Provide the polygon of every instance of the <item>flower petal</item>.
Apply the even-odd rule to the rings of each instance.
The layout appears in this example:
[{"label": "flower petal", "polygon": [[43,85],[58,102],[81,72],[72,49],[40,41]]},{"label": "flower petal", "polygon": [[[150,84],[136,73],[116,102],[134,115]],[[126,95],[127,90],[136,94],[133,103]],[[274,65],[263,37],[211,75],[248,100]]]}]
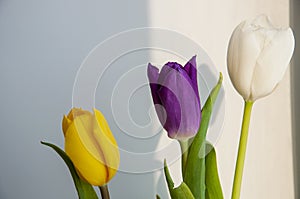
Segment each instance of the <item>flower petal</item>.
[{"label": "flower petal", "polygon": [[[171,68],[171,69],[164,78],[161,87],[158,92],[160,99],[162,104],[165,109],[167,118],[160,118],[161,121],[166,121],[164,127],[167,131],[170,138],[182,139],[186,139],[190,137],[194,136],[198,129],[200,120],[200,108],[199,104],[198,97],[195,93],[188,77],[188,79],[180,72]],[[186,75],[187,73],[184,71]]]},{"label": "flower petal", "polygon": [[290,61],[293,53],[295,43],[293,34],[290,28],[287,29],[275,28],[272,24],[267,16],[263,15],[240,23],[234,31],[229,42],[227,58],[228,71],[232,82],[236,90],[242,95],[244,99],[254,101],[271,93],[282,79]]},{"label": "flower petal", "polygon": [[120,156],[118,146],[116,141],[105,118],[101,112],[95,109],[94,110],[95,118],[94,133],[94,137],[97,141],[99,146],[100,147],[104,157],[104,164],[107,166],[108,170],[108,177],[107,181],[109,181],[116,173],[120,163]]},{"label": "flower petal", "polygon": [[178,133],[181,120],[181,108],[180,103],[177,98],[175,94],[169,89],[166,87],[162,86],[159,91],[160,100],[161,100],[163,107],[166,110],[162,111],[161,109],[161,112],[165,114],[158,114],[157,114],[161,123],[164,127],[168,133],[169,138],[176,138],[177,134]]},{"label": "flower petal", "polygon": [[68,129],[72,122],[65,114],[62,121],[62,128],[64,135],[65,135]]},{"label": "flower petal", "polygon": [[68,155],[72,161],[76,169],[84,179],[88,182],[93,185],[101,186],[107,182],[107,170],[106,166],[99,160],[103,160],[103,156],[99,151],[92,140],[90,139],[89,135],[85,135],[84,131],[85,132],[90,132],[92,126],[90,123],[92,118],[88,115],[82,115],[82,116],[75,118],[74,122],[70,125],[66,134],[65,135],[65,150]]},{"label": "flower petal", "polygon": [[160,100],[158,96],[157,95],[157,90],[159,89],[160,85],[158,83],[159,73],[159,69],[149,63],[148,66],[147,73],[150,85],[151,92],[154,104],[160,104]]},{"label": "flower petal", "polygon": [[[186,71],[190,78],[192,83],[192,86],[197,96],[199,96],[198,86],[197,79],[197,71],[196,56],[193,56],[186,64],[184,67],[185,72]],[[200,104],[200,99],[199,102]]]},{"label": "flower petal", "polygon": [[252,80],[253,73],[256,63],[256,61],[259,56],[261,49],[261,42],[257,40],[256,34],[254,33],[252,29],[247,28],[248,21],[244,21],[238,25],[232,34],[228,47],[227,56],[227,63],[229,75],[234,87],[243,97],[246,101],[250,97],[251,93],[250,89]]},{"label": "flower petal", "polygon": [[271,93],[283,77],[290,61],[294,50],[295,42],[293,34],[291,28],[284,30],[274,29],[268,31],[266,37],[268,37],[271,31],[273,32],[271,36],[270,41],[263,49],[257,61],[257,64],[254,72],[252,85],[251,90],[254,100],[265,96]]},{"label": "flower petal", "polygon": [[158,84],[163,85],[163,82],[165,79],[169,74],[170,73],[178,73],[179,76],[179,74],[186,79],[185,83],[189,83],[192,87],[193,83],[190,78],[188,73],[187,72],[181,65],[176,62],[168,62],[168,63],[164,65],[160,73],[158,80]]}]

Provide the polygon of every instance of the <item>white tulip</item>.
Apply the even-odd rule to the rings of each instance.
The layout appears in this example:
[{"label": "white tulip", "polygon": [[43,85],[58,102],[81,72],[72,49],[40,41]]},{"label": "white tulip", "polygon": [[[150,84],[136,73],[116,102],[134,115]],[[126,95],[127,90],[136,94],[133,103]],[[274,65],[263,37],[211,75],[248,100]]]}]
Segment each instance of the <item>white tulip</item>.
[{"label": "white tulip", "polygon": [[274,27],[266,16],[260,16],[252,20],[248,20],[244,21],[237,26],[232,34],[228,47],[227,58],[227,64],[230,78],[235,88],[246,101],[254,101],[271,93],[282,79],[284,75],[293,54],[295,42],[292,30],[289,28],[283,29]]}]

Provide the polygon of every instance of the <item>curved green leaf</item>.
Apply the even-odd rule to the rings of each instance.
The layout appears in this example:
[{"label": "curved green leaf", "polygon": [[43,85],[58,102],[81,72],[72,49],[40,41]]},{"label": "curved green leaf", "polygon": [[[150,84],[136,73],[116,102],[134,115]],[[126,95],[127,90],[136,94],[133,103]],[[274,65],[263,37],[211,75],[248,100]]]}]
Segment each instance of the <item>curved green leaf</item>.
[{"label": "curved green leaf", "polygon": [[218,169],[217,165],[216,154],[215,150],[212,145],[208,144],[206,144],[206,151],[209,152],[205,159],[206,171],[205,181],[206,185],[206,199],[221,199],[225,198],[223,196],[221,184],[219,180]]},{"label": "curved green leaf", "polygon": [[72,176],[74,182],[79,198],[80,199],[98,199],[98,197],[94,189],[91,185],[84,181],[80,179],[71,160],[65,152],[58,147],[53,144],[45,142],[41,142],[41,144],[48,146],[55,150],[60,156],[64,161],[68,167]]},{"label": "curved green leaf", "polygon": [[215,103],[217,97],[222,84],[223,77],[221,73],[218,82],[211,92],[202,110],[202,117],[200,126],[198,132],[193,141],[190,147],[186,165],[186,168],[184,177],[184,181],[188,186],[196,199],[205,199],[205,188],[206,190],[205,181],[205,143],[206,135],[210,120],[214,103]]},{"label": "curved green leaf", "polygon": [[194,199],[194,197],[188,186],[183,182],[181,183],[179,187],[175,188],[174,187],[174,183],[169,172],[169,170],[167,166],[166,161],[164,161],[164,169],[165,175],[169,190],[170,194],[172,199]]}]

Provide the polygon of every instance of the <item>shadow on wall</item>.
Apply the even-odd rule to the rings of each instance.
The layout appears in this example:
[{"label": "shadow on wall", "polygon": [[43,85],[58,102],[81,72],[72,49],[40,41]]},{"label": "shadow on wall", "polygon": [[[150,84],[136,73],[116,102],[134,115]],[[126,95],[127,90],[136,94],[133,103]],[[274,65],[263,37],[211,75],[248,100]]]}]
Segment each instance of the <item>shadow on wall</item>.
[{"label": "shadow on wall", "polygon": [[299,90],[300,84],[300,46],[299,44],[300,40],[300,22],[299,24],[300,16],[300,0],[290,0],[290,18],[291,26],[294,32],[296,42],[295,49],[291,66],[291,75],[292,103],[293,125],[292,123],[293,133],[293,145],[294,153],[293,157],[294,163],[294,171],[295,193],[295,198],[300,198],[300,188],[299,190],[300,182],[300,155],[299,157],[300,151],[300,103],[299,105],[300,99],[300,88]]}]

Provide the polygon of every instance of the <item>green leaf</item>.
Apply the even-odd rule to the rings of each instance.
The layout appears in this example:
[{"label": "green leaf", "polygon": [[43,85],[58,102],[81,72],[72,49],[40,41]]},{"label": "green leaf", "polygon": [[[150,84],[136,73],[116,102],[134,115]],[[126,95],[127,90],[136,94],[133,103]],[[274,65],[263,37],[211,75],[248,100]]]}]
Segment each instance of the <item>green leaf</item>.
[{"label": "green leaf", "polygon": [[215,150],[211,144],[206,144],[206,151],[209,152],[205,159],[206,171],[205,181],[206,185],[206,199],[221,199],[225,198],[223,196],[221,184],[219,179],[217,163]]},{"label": "green leaf", "polygon": [[186,169],[184,177],[184,181],[188,186],[196,199],[205,199],[205,188],[206,190],[205,181],[205,143],[206,135],[210,120],[213,107],[221,87],[223,78],[222,73],[220,75],[218,82],[211,92],[202,110],[202,117],[200,126],[198,132],[195,137],[190,147],[186,165]]},{"label": "green leaf", "polygon": [[80,179],[71,160],[65,152],[58,147],[53,144],[45,142],[41,142],[41,144],[48,146],[55,150],[60,156],[64,161],[68,167],[72,176],[74,182],[79,198],[80,199],[98,199],[98,197],[94,189],[91,185],[84,181]]},{"label": "green leaf", "polygon": [[179,187],[175,188],[174,187],[174,183],[169,172],[169,170],[166,163],[166,159],[164,162],[164,170],[166,179],[170,194],[172,199],[194,199],[194,197],[188,186],[183,182],[181,183]]}]

